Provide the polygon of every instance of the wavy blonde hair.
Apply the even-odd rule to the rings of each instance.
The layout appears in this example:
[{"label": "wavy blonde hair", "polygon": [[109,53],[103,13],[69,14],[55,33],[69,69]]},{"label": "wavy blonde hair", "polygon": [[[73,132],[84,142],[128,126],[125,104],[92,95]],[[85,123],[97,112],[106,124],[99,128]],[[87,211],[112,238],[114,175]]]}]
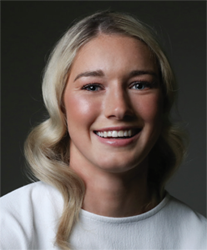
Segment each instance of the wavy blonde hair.
[{"label": "wavy blonde hair", "polygon": [[70,137],[67,130],[65,112],[63,100],[63,94],[72,63],[76,55],[79,48],[100,34],[118,34],[135,38],[141,41],[147,45],[155,56],[160,69],[161,82],[164,98],[164,114],[163,129],[158,140],[150,153],[149,178],[149,183],[154,189],[158,190],[161,196],[164,189],[165,183],[181,163],[185,152],[185,148],[183,140],[183,133],[178,127],[172,124],[169,115],[176,96],[177,88],[175,78],[168,60],[160,46],[153,31],[147,26],[138,20],[127,14],[104,11],[89,16],[78,22],[69,29],[57,44],[52,52],[45,70],[42,87],[44,102],[49,114],[49,118],[33,129],[29,135],[25,143],[25,154],[33,175],[38,179],[55,187],[61,192],[64,200],[64,206],[62,215],[60,219],[56,237],[56,243],[62,249],[66,250],[70,249],[68,241],[72,228],[77,219],[83,200],[85,189],[83,181],[69,168],[69,143]]}]

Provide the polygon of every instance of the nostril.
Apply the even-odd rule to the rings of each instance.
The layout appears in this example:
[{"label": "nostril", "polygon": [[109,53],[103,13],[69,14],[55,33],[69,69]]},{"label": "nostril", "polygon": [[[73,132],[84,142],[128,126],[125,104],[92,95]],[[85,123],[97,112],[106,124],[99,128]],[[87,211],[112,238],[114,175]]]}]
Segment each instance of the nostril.
[{"label": "nostril", "polygon": [[130,119],[134,116],[134,112],[132,110],[129,105],[112,105],[114,106],[109,106],[106,110],[106,116],[109,118],[116,118],[120,120],[120,119],[124,119],[125,118]]}]

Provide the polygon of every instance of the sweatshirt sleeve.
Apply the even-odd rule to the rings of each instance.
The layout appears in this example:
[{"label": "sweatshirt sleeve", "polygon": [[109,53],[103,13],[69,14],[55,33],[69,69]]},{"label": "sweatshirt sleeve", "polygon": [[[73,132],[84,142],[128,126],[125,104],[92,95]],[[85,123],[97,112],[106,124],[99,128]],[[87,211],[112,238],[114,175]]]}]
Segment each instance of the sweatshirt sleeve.
[{"label": "sweatshirt sleeve", "polygon": [[55,244],[55,240],[59,219],[62,213],[63,201],[61,194],[53,187],[39,181],[25,186],[18,189],[0,198],[0,250],[24,250],[39,249],[43,250],[50,249],[60,249]]},{"label": "sweatshirt sleeve", "polygon": [[27,250],[33,248],[32,240],[34,231],[33,222],[33,213],[31,204],[30,199],[30,195],[25,195],[25,188],[22,188],[17,191],[14,191],[4,196],[0,200],[0,241],[0,250],[11,250],[16,249]]}]

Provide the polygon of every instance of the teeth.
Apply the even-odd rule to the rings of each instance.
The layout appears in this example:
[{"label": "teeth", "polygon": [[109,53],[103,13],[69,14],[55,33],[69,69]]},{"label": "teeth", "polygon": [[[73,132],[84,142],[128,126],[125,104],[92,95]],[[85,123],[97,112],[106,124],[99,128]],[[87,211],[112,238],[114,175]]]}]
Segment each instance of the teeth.
[{"label": "teeth", "polygon": [[118,135],[117,131],[113,131],[112,133],[112,137],[118,137]]},{"label": "teeth", "polygon": [[128,136],[128,132],[126,131],[124,131],[124,136]]},{"label": "teeth", "polygon": [[124,130],[126,131],[121,130],[119,131],[109,131],[97,132],[96,134],[101,137],[107,138],[108,137],[115,137],[113,138],[120,137],[130,137],[135,134],[135,131],[133,130]]},{"label": "teeth", "polygon": [[107,131],[109,132],[105,132],[107,133],[107,137],[111,137],[112,136],[112,132],[111,131]]},{"label": "teeth", "polygon": [[124,132],[123,131],[119,131],[118,134],[119,137],[123,137],[124,136]]}]

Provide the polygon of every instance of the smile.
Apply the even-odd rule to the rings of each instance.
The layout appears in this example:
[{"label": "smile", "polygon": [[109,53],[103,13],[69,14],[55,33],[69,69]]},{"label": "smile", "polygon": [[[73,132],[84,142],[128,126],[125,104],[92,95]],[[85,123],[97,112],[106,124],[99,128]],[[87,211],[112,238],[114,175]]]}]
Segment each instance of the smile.
[{"label": "smile", "polygon": [[106,138],[118,138],[116,139],[120,138],[124,139],[125,138],[130,138],[132,137],[141,131],[141,129],[130,129],[126,130],[116,130],[108,131],[104,131],[98,132],[100,131],[95,131],[95,134],[99,136],[99,137]]}]

